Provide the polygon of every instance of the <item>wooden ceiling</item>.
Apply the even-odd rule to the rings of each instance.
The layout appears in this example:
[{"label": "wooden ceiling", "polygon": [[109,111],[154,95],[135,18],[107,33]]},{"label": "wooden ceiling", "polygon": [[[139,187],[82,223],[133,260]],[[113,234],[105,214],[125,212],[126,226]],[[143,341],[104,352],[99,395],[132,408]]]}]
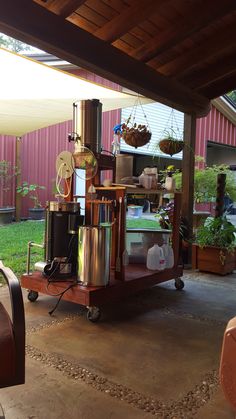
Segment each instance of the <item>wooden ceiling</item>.
[{"label": "wooden ceiling", "polygon": [[209,110],[209,100],[236,88],[236,0],[82,0],[9,0],[0,5],[0,31],[8,34],[38,47],[80,66],[156,100],[186,112],[204,116]]}]

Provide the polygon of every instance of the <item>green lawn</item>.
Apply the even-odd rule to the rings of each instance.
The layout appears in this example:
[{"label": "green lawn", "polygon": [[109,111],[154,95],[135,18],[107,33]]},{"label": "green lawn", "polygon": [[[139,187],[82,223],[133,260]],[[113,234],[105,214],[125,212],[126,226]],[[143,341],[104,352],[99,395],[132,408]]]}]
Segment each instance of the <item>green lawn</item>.
[{"label": "green lawn", "polygon": [[[14,223],[4,226],[0,226],[0,258],[6,266],[11,268],[18,277],[26,271],[27,245],[28,241],[33,241],[37,243],[43,243],[44,231],[44,222],[40,221],[24,221],[26,222]],[[31,257],[32,263],[39,260],[43,260],[43,249],[37,248],[32,248],[32,259]]]},{"label": "green lawn", "polygon": [[126,221],[126,226],[128,229],[132,229],[138,228],[142,229],[143,228],[154,230],[160,229],[161,228],[159,222],[156,220],[150,220],[142,218],[127,218]]}]

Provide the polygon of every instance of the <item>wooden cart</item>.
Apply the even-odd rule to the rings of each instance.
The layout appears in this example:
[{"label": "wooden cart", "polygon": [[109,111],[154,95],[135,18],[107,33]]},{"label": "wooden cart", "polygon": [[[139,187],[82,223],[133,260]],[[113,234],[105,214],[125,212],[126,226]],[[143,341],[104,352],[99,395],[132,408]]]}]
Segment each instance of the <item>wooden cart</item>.
[{"label": "wooden cart", "polygon": [[[105,287],[84,286],[77,283],[77,278],[69,278],[64,282],[51,282],[48,286],[48,280],[39,272],[35,272],[21,276],[21,283],[22,287],[28,289],[28,299],[33,302],[38,298],[38,293],[49,295],[59,295],[68,288],[70,288],[62,295],[62,299],[88,307],[87,318],[91,321],[97,321],[101,313],[101,307],[107,303],[111,303],[152,286],[170,280],[174,280],[176,289],[181,289],[185,286],[181,278],[183,270],[180,254],[180,247],[181,247],[179,234],[180,218],[181,193],[174,193],[174,207],[173,228],[171,232],[174,255],[174,264],[173,268],[162,271],[151,271],[147,269],[145,264],[131,264],[124,266],[121,262],[118,270],[116,260],[118,254],[121,260],[125,249],[126,227],[126,206],[127,194],[164,194],[160,191],[146,190],[142,188],[130,189],[122,186],[102,187],[97,185],[96,190],[98,195],[97,202],[99,202],[102,198],[114,203],[112,217],[113,224],[112,231],[111,270],[109,285]],[[86,222],[90,225],[91,217],[91,199],[86,201]],[[118,240],[119,225],[118,221],[120,217],[121,222],[120,225],[120,237]],[[95,210],[96,204],[93,209],[93,217],[98,218]],[[168,232],[165,230],[159,230],[156,234],[162,234]],[[72,287],[68,287],[69,281],[71,281]],[[101,179],[97,179],[98,185]]]}]

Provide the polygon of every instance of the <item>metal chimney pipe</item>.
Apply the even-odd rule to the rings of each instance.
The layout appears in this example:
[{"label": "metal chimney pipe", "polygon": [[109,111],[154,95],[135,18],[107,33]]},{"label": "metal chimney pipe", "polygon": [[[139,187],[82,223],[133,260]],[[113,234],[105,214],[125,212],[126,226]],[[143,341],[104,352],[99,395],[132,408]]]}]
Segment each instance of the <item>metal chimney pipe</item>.
[{"label": "metal chimney pipe", "polygon": [[90,100],[83,100],[78,102],[77,106],[77,110],[76,125],[77,123],[76,131],[81,138],[81,145],[89,148],[92,152],[97,153],[101,153],[101,144],[102,122],[102,103],[97,99]]}]

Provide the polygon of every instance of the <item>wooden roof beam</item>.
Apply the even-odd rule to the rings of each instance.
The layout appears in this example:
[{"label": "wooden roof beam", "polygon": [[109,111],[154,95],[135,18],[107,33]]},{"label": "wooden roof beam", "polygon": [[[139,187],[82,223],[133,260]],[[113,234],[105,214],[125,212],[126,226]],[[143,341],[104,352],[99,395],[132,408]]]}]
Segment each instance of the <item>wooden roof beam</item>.
[{"label": "wooden roof beam", "polygon": [[[193,74],[183,78],[182,81],[188,86],[195,90],[201,89],[229,76],[233,73],[235,73],[236,63],[236,55],[234,52],[231,56],[225,57],[219,61],[215,62],[209,66],[208,66],[206,70],[202,69],[197,72],[193,73]],[[236,80],[235,85],[236,87]]]},{"label": "wooden roof beam", "polygon": [[187,113],[194,113],[200,116],[205,115],[209,112],[210,104],[203,96],[196,94],[179,83],[169,79],[164,76],[159,74],[154,70],[94,36],[35,3],[30,0],[9,0],[3,4],[0,1],[0,31],[35,46],[70,62],[71,63],[84,68],[152,99],[170,106]]},{"label": "wooden roof beam", "polygon": [[131,29],[136,26],[141,22],[147,19],[151,14],[159,11],[163,5],[166,5],[167,0],[159,0],[158,2],[154,0],[135,0],[132,5],[125,8],[116,16],[96,31],[95,31],[94,35],[110,43],[112,43],[116,40],[121,37]]},{"label": "wooden roof beam", "polygon": [[176,74],[178,74],[178,78],[191,70],[196,66],[203,62],[219,55],[224,51],[231,49],[236,46],[235,27],[235,23],[231,25],[223,31],[217,31],[217,33],[214,33],[212,37],[207,39],[198,47],[191,48],[191,50],[186,51],[175,59],[163,65],[157,65],[153,67],[163,74],[168,75],[172,75],[175,77]]},{"label": "wooden roof beam", "polygon": [[231,91],[236,89],[236,70],[232,73],[226,77],[213,83],[212,84],[201,89],[199,91],[207,97],[211,99],[217,98],[217,97],[221,96],[227,92]]},{"label": "wooden roof beam", "polygon": [[223,3],[222,0],[215,0],[213,7],[212,0],[206,0],[203,6],[202,14],[199,14],[199,4],[186,13],[184,17],[164,31],[158,34],[133,51],[131,55],[136,58],[141,60],[147,62],[161,54],[172,48],[196,32],[204,28],[214,21],[223,17],[236,9],[236,5],[235,0],[225,0]]},{"label": "wooden roof beam", "polygon": [[50,1],[36,0],[37,3],[43,6],[47,9],[53,12],[62,17],[66,18],[68,17],[82,5],[87,0],[52,0]]}]

